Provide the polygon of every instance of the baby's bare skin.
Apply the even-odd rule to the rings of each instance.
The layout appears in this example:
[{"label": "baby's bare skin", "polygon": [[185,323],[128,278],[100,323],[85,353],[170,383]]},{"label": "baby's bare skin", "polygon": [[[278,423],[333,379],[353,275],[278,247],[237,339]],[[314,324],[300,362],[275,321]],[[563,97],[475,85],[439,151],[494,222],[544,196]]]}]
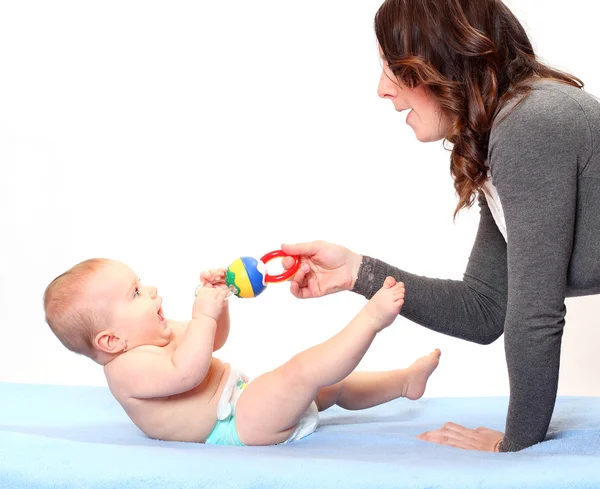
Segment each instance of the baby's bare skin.
[{"label": "baby's bare skin", "polygon": [[[97,321],[100,326],[93,339],[96,362],[103,365],[109,388],[134,423],[149,437],[164,440],[205,443],[218,423],[219,402],[228,382],[232,367],[212,355],[227,341],[230,325],[227,296],[229,291],[224,281],[225,269],[203,272],[200,277],[203,287],[197,290],[190,322],[179,322],[164,319],[162,300],[155,287],[143,285],[132,270],[121,262],[103,261],[85,290],[85,298],[99,310]],[[327,341],[299,353],[283,365],[254,379],[236,399],[234,429],[241,443],[248,445],[270,445],[287,441],[313,401],[321,411],[335,404],[348,409],[365,409],[403,396],[414,400],[422,396],[428,379],[439,363],[439,350],[418,360],[407,369],[379,372],[353,372],[378,332],[394,322],[404,301],[404,285],[388,276],[382,288],[344,329]],[[212,441],[222,443],[218,436]]]},{"label": "baby's bare skin", "polygon": [[148,353],[165,356],[171,358],[175,350],[185,334],[187,322],[168,321],[173,333],[172,338],[169,344],[163,347],[149,346],[142,346],[124,353],[106,365],[104,369],[109,388],[114,396],[134,423],[149,437],[164,440],[195,442],[204,442],[217,422],[217,405],[230,371],[230,365],[213,357],[208,373],[200,385],[186,392],[168,397],[144,399],[132,397],[120,380],[137,374],[135,369],[131,368],[137,361],[139,355]]}]

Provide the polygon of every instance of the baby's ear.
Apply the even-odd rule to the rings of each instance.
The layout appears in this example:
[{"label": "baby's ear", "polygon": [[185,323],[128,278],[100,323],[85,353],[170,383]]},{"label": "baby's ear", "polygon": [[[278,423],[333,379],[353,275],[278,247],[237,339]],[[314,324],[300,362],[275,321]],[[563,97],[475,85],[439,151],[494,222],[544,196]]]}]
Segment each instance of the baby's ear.
[{"label": "baby's ear", "polygon": [[119,353],[123,351],[123,341],[112,333],[111,331],[106,330],[97,334],[94,340],[94,347],[106,353],[111,354],[115,354]]}]

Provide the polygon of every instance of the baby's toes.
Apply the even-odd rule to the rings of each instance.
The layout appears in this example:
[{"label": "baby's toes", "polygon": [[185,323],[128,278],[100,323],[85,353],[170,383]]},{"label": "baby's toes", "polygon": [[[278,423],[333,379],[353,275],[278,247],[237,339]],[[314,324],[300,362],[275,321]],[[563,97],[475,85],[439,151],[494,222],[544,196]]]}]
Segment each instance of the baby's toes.
[{"label": "baby's toes", "polygon": [[384,283],[384,287],[387,288],[391,288],[396,286],[397,285],[398,285],[394,277],[389,276],[385,279]]},{"label": "baby's toes", "polygon": [[402,294],[405,292],[405,288],[403,283],[399,282],[392,287],[393,294],[403,293]]}]

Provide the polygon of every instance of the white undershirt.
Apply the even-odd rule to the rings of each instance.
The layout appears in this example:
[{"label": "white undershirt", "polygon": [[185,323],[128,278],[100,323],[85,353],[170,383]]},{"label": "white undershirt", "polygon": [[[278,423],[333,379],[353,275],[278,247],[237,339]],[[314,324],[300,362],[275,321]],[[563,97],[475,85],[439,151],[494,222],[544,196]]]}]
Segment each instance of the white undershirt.
[{"label": "white undershirt", "polygon": [[507,240],[507,235],[506,224],[500,198],[496,189],[492,182],[492,177],[489,175],[482,188],[491,212],[496,223],[506,242]]}]

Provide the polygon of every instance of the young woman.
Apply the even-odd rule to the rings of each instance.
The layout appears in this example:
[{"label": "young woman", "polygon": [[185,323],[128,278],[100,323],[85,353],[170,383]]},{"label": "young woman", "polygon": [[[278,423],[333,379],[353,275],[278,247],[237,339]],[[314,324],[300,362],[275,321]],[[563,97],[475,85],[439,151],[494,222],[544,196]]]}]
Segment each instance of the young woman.
[{"label": "young woman", "polygon": [[600,103],[584,91],[580,79],[551,68],[538,61],[523,26],[500,0],[386,0],[375,16],[375,28],[384,67],[378,90],[379,96],[389,100],[397,111],[410,110],[406,121],[421,142],[445,139],[453,145],[449,164],[459,200],[456,212],[478,201],[481,222],[462,282],[419,277],[367,256],[362,256],[341,246],[322,242],[282,245],[285,252],[302,256],[303,265],[290,286],[296,297],[316,297],[347,289],[370,298],[390,275],[407,286],[402,315],[432,330],[486,345],[503,334],[510,382],[510,399],[505,433],[484,429],[472,430],[450,423],[437,430],[421,435],[422,439],[469,449],[517,451],[544,440],[556,398],[566,297],[600,293]]}]

